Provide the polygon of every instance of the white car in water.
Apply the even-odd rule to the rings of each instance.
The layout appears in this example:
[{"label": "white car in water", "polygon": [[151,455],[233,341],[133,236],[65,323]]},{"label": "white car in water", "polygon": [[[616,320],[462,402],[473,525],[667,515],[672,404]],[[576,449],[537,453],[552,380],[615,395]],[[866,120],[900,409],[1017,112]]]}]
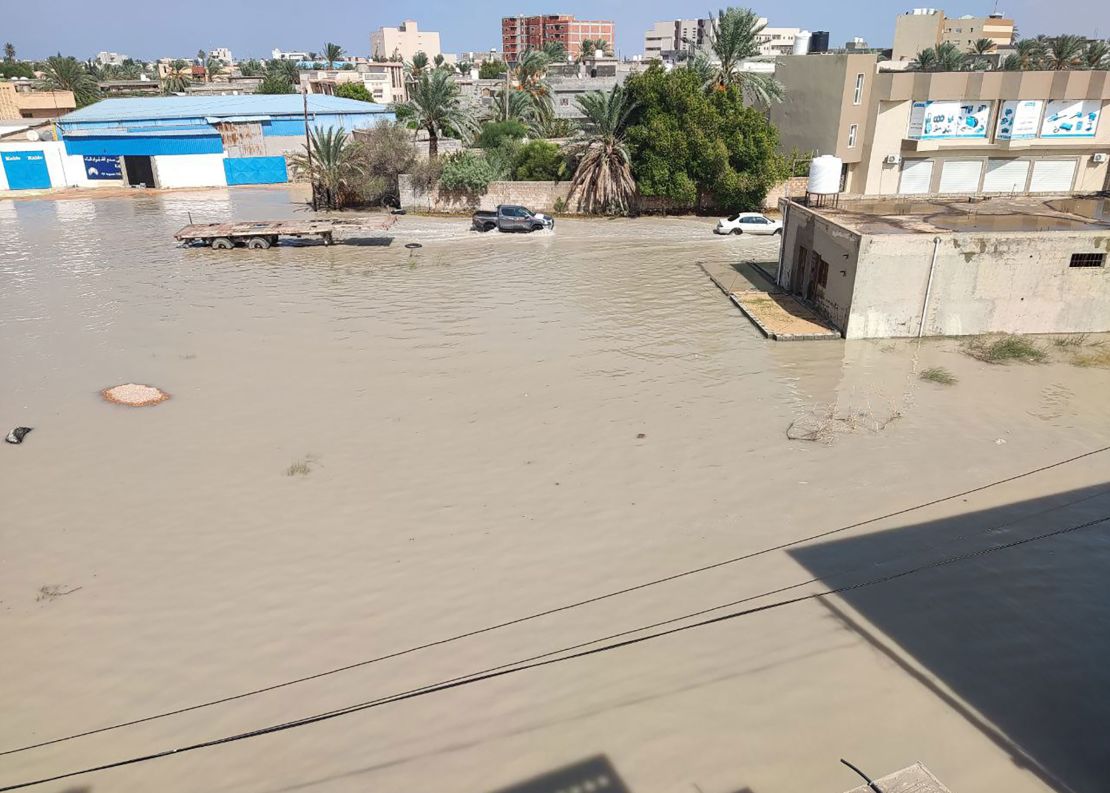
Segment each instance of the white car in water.
[{"label": "white car in water", "polygon": [[717,225],[714,229],[715,233],[724,235],[728,234],[781,235],[782,231],[782,225],[781,221],[772,220],[759,213],[749,213],[736,214],[718,221]]}]

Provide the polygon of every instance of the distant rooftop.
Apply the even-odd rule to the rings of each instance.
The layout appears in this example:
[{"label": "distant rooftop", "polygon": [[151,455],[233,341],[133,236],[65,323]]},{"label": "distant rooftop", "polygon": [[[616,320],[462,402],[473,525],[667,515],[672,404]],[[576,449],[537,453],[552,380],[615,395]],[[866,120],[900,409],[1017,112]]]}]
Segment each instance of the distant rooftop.
[{"label": "distant rooftop", "polygon": [[842,199],[838,206],[809,207],[815,212],[838,226],[858,234],[907,234],[914,233],[937,234],[968,232],[981,233],[1004,233],[1058,231],[1095,231],[1110,232],[1110,200],[1098,197],[1065,197],[1001,196],[989,198],[930,198],[905,197]]},{"label": "distant rooftop", "polygon": [[[302,94],[266,95],[137,97],[105,99],[66,115],[60,119],[63,123],[106,122],[229,116],[250,116],[269,115],[278,116],[301,115],[303,111],[303,98]],[[336,114],[360,114],[389,112],[385,105],[320,94],[309,94],[308,99],[309,113]]]}]

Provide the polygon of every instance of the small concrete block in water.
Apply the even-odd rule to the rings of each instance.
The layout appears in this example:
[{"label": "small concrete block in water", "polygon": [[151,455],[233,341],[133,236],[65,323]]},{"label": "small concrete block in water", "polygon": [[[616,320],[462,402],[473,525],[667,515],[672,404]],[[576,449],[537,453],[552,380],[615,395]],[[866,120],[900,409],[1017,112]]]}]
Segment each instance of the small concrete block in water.
[{"label": "small concrete block in water", "polygon": [[[921,764],[917,764],[878,779],[874,780],[875,786],[883,793],[953,793]],[[865,784],[851,789],[848,793],[874,793],[873,788]]]}]

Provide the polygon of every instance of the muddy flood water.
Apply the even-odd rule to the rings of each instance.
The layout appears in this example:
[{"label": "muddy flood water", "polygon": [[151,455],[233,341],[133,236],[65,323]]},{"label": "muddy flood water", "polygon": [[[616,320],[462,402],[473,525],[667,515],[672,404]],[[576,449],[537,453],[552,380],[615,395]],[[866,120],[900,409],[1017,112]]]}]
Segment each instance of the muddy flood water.
[{"label": "muddy flood water", "polygon": [[[0,753],[157,715],[391,654],[818,535],[833,534],[516,624],[219,705],[0,756],[0,787],[202,742],[345,707],[674,619],[654,632],[765,604],[884,578],[889,580],[284,731],[28,788],[43,793],[552,792],[558,785],[528,781],[569,766],[606,776],[611,789],[645,793],[838,793],[860,784],[840,757],[877,777],[921,760],[956,793],[1101,792],[1110,778],[1110,522],[1110,422],[1110,369],[1065,364],[991,366],[963,355],[956,340],[774,343],[762,338],[697,265],[775,259],[774,241],[712,236],[712,219],[560,221],[552,234],[476,235],[464,219],[405,217],[377,243],[224,251],[175,248],[171,233],[188,222],[303,216],[286,189],[244,189],[96,199],[0,201],[0,423],[35,427],[22,446],[0,445]],[[127,382],[156,385],[173,398],[141,410],[104,402],[99,390]],[[918,378],[927,366],[946,366],[959,380],[949,387]]]}]

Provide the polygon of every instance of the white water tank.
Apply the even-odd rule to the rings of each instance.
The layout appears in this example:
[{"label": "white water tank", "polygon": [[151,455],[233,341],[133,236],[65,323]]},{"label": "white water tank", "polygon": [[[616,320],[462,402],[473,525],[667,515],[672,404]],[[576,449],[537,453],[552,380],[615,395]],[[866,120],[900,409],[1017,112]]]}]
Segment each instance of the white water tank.
[{"label": "white water tank", "polygon": [[823,155],[811,159],[807,188],[808,193],[820,195],[837,194],[840,190],[841,177],[843,163],[839,157],[828,155]]},{"label": "white water tank", "polygon": [[811,33],[806,30],[801,30],[796,36],[793,43],[792,55],[803,55],[808,54],[810,49]]}]

